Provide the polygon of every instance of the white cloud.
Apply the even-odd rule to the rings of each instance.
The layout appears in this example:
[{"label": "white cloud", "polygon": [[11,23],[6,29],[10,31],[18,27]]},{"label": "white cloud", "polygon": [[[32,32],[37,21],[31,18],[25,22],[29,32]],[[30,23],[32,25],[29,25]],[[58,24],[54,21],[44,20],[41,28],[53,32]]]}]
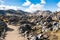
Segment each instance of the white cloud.
[{"label": "white cloud", "polygon": [[57,4],[57,8],[58,6],[60,9],[60,2],[58,2]]},{"label": "white cloud", "polygon": [[4,5],[5,1],[4,3],[4,0],[0,0],[0,10],[5,10],[12,9],[16,10],[21,8],[20,7],[11,5]]},{"label": "white cloud", "polygon": [[57,5],[57,11],[60,11],[60,2],[58,2]]},{"label": "white cloud", "polygon": [[46,4],[45,0],[41,0],[41,4]]},{"label": "white cloud", "polygon": [[[21,7],[17,6],[10,5],[12,6],[8,5],[4,5],[1,3],[4,3],[4,1],[2,0],[0,0],[1,4],[0,7],[0,10],[6,10],[11,9],[18,10],[18,9],[26,11],[27,12],[34,12],[38,10],[43,10],[44,8],[44,4],[46,3],[45,0],[41,0],[41,5],[40,3],[36,4],[31,3],[29,0],[25,0],[27,1],[23,3],[22,6],[30,6],[27,8],[22,7],[20,6]],[[24,9],[25,9],[26,10],[24,10]]]},{"label": "white cloud", "polygon": [[28,6],[32,3],[28,0],[25,0],[27,1],[23,3],[22,6]]},{"label": "white cloud", "polygon": [[30,12],[34,12],[38,10],[43,10],[44,8],[45,3],[46,4],[45,0],[41,0],[41,3],[35,4],[31,3],[29,0],[26,0],[26,2],[24,2],[22,6],[30,6],[28,7],[23,11]]},{"label": "white cloud", "polygon": [[0,10],[5,10],[12,9],[17,10],[21,8],[17,6],[16,6],[4,5],[0,5]]},{"label": "white cloud", "polygon": [[34,12],[38,10],[42,10],[44,6],[45,5],[37,4],[31,4],[30,7],[25,10],[25,11],[30,12]]},{"label": "white cloud", "polygon": [[9,9],[20,10],[18,9],[23,10],[24,8],[20,6],[8,5],[3,4],[5,3],[5,0],[0,0],[0,10],[8,10]]},{"label": "white cloud", "polygon": [[60,8],[57,8],[57,11],[60,11]]}]

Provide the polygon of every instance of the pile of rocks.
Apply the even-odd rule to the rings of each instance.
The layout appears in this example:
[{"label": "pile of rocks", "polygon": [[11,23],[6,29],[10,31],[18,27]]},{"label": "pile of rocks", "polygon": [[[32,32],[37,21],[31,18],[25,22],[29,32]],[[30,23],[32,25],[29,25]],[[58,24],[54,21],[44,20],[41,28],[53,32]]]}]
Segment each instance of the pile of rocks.
[{"label": "pile of rocks", "polygon": [[5,38],[5,34],[7,30],[7,24],[5,22],[1,21],[0,22],[0,39],[4,39]]},{"label": "pile of rocks", "polygon": [[[49,37],[48,35],[46,35],[50,31],[50,32],[57,32],[60,29],[60,22],[59,22],[60,21],[60,17],[58,16],[59,12],[58,13],[51,13],[49,14],[47,13],[45,14],[45,16],[42,14],[42,15],[39,15],[37,16],[37,15],[30,16],[31,18],[27,18],[34,21],[29,21],[27,24],[29,24],[29,22],[33,22],[35,25],[33,26],[33,25],[30,26],[33,31],[32,32],[30,32],[29,37],[31,34],[32,33],[33,36],[32,36],[32,39],[28,38],[28,40],[30,39],[31,40],[36,40],[37,36],[40,35],[38,38],[40,37],[40,39],[39,40],[50,40],[48,39]],[[26,21],[23,23],[26,24]],[[43,35],[42,38],[40,36]],[[43,33],[46,33],[46,34],[43,34]],[[39,31],[36,30],[39,30]],[[39,31],[41,31],[39,32]],[[55,18],[54,17],[55,17]],[[34,20],[33,19],[34,19]],[[26,27],[26,26],[25,27]],[[26,32],[25,32],[26,33]],[[38,33],[37,33],[38,32]],[[47,33],[46,32],[47,32]],[[46,37],[46,38],[45,38]]]}]

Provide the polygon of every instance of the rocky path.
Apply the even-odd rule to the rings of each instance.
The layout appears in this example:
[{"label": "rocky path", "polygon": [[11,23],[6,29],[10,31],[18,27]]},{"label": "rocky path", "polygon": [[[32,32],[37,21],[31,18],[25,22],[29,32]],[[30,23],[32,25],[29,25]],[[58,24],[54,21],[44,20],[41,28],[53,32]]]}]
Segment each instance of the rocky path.
[{"label": "rocky path", "polygon": [[18,33],[18,26],[16,26],[8,25],[8,27],[13,29],[13,31],[9,31],[5,34],[7,34],[5,38],[5,40],[27,40],[25,38],[20,36]]}]

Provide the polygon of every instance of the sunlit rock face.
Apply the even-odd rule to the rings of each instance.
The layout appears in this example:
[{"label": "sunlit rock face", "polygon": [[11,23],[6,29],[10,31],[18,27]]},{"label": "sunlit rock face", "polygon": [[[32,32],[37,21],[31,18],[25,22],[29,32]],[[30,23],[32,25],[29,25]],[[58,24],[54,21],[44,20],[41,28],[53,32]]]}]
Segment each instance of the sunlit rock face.
[{"label": "sunlit rock face", "polygon": [[58,12],[57,15],[57,19],[60,20],[60,12]]},{"label": "sunlit rock face", "polygon": [[43,15],[44,17],[50,15],[52,12],[48,10],[46,11],[41,11],[37,10],[37,11],[33,13],[36,15],[40,15],[38,16]]}]

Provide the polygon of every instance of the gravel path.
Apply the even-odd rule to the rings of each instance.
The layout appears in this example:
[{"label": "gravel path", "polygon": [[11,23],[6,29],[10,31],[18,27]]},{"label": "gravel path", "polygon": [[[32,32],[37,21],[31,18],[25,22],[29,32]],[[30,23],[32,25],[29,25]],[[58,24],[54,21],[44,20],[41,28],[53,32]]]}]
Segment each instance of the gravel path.
[{"label": "gravel path", "polygon": [[8,31],[6,36],[5,39],[6,40],[26,40],[26,39],[18,34],[18,26],[16,26],[8,25],[8,27],[13,29],[13,31]]}]

